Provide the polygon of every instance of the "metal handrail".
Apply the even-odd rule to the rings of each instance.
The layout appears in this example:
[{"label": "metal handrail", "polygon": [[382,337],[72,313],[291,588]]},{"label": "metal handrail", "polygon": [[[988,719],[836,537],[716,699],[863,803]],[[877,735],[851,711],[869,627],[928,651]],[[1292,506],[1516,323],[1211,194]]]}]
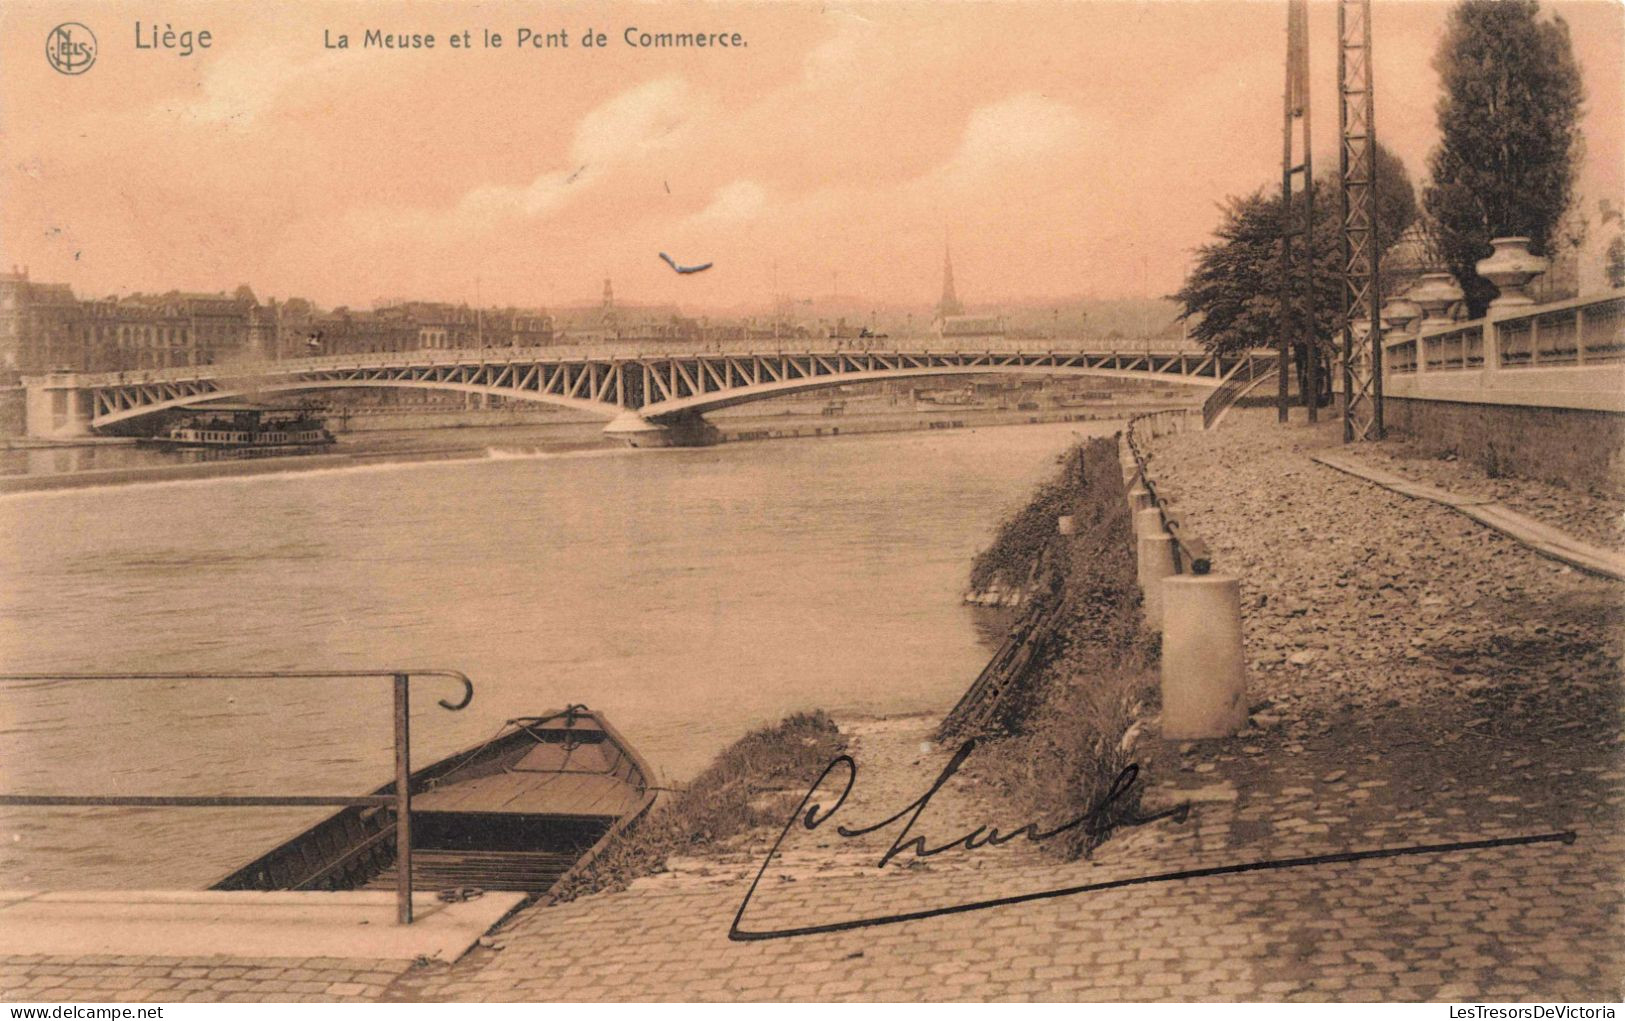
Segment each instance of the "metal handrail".
[{"label": "metal handrail", "polygon": [[1244,359],[1234,366],[1219,387],[1205,399],[1202,407],[1204,428],[1213,428],[1222,416],[1235,402],[1277,370],[1279,356],[1268,352],[1263,354],[1248,352]]},{"label": "metal handrail", "polygon": [[394,807],[396,818],[397,867],[396,871],[397,921],[403,925],[413,923],[412,890],[410,748],[410,683],[412,676],[453,680],[463,685],[460,701],[437,700],[442,709],[459,712],[471,702],[474,688],[470,679],[460,671],[437,669],[413,670],[394,669],[366,671],[258,671],[223,673],[177,672],[111,673],[0,673],[0,682],[76,682],[83,681],[365,679],[391,678],[393,683],[395,781],[393,794],[356,796],[164,795],[110,796],[92,795],[28,795],[0,794],[0,805],[33,806],[245,807],[292,806]]},{"label": "metal handrail", "polygon": [[1135,434],[1136,427],[1141,421],[1174,412],[1163,411],[1139,414],[1130,418],[1125,438],[1135,462],[1137,477],[1150,495],[1152,505],[1159,513],[1165,529],[1173,540],[1175,573],[1184,573],[1187,566],[1192,575],[1207,575],[1212,570],[1212,557],[1205,542],[1194,534],[1180,512],[1168,501],[1158,493],[1150,478],[1148,470],[1150,454],[1141,450]]}]

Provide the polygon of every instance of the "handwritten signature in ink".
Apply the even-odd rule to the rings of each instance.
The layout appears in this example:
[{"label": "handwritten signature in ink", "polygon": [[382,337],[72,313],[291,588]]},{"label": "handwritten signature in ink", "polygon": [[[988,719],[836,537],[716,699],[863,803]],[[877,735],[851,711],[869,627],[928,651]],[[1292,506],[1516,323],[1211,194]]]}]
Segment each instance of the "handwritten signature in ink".
[{"label": "handwritten signature in ink", "polygon": [[[792,813],[768,853],[739,906],[728,934],[732,941],[756,941],[848,931],[1124,888],[1247,873],[1414,855],[1440,854],[1503,846],[1551,842],[1574,843],[1576,832],[1567,831],[1473,841],[1418,845],[1245,862],[1156,873],[877,916],[758,931],[743,927],[744,917],[769,866],[797,822],[807,831],[819,830],[840,812],[857,783],[858,765],[853,757],[842,753],[826,766]],[[934,847],[914,829],[933,798],[958,771],[977,745],[976,739],[965,740],[926,792],[892,815],[865,826],[836,825],[836,834],[847,840],[871,834],[907,819],[878,864],[882,868],[905,851],[923,859],[958,849],[971,851],[1003,845],[1022,837],[1036,844],[1078,829],[1091,836],[1103,836],[1112,828],[1145,825],[1166,819],[1184,823],[1191,810],[1188,802],[1144,816],[1122,804],[1138,782],[1140,767],[1135,762],[1125,766],[1104,794],[1081,815],[1045,830],[1032,821],[1007,832],[985,825]],[[846,777],[838,797],[829,809],[812,801],[830,777],[842,771]]]}]

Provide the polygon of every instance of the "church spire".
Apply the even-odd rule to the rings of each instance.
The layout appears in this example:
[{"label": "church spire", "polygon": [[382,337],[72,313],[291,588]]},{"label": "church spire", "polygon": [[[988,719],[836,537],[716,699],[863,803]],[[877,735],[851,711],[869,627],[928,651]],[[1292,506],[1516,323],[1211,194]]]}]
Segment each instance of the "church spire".
[{"label": "church spire", "polygon": [[942,294],[937,311],[939,317],[957,316],[963,314],[963,308],[956,296],[951,259],[951,252],[945,242],[945,252],[943,286]]}]

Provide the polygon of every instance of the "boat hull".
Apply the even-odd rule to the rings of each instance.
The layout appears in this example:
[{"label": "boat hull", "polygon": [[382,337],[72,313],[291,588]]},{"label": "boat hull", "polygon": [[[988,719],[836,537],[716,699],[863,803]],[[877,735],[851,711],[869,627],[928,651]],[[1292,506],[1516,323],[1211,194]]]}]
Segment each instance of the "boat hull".
[{"label": "boat hull", "polygon": [[[588,864],[611,838],[645,816],[657,798],[650,769],[604,718],[590,710],[577,709],[513,722],[500,736],[412,773],[413,887],[419,891],[469,887],[542,893]],[[343,809],[218,880],[212,890],[342,890],[395,887],[396,835],[394,809],[359,805]],[[393,782],[374,790],[376,796],[394,795]]]}]

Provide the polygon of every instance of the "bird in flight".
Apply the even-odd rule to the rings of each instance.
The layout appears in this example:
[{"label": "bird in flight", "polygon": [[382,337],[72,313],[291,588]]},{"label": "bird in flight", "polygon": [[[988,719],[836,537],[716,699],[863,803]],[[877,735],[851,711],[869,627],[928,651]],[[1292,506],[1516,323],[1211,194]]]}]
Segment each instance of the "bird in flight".
[{"label": "bird in flight", "polygon": [[690,274],[704,271],[712,267],[713,263],[709,262],[703,264],[692,266],[684,266],[677,264],[666,252],[660,252],[659,257],[669,265],[675,271],[680,274]]}]

